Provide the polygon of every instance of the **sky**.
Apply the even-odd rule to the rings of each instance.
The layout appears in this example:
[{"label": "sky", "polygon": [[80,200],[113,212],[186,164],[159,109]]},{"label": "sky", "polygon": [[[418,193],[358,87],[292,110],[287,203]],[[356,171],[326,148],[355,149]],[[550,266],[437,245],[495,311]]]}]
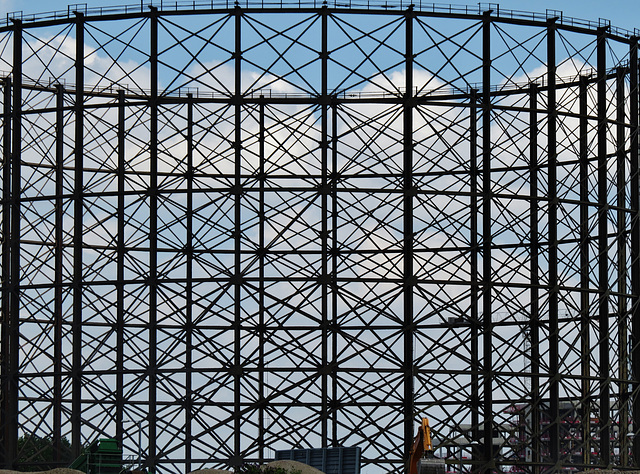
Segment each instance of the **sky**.
[{"label": "sky", "polygon": [[[532,0],[528,1],[518,0],[504,0],[497,2],[501,8],[516,10],[540,12],[544,13],[546,9],[562,10],[565,16],[596,21],[600,18],[609,19],[612,25],[630,30],[640,27],[640,1],[636,0]],[[0,0],[0,16],[4,17],[9,12],[21,11],[25,14],[30,14],[55,10],[65,10],[68,3],[77,4],[85,3],[90,7],[140,4],[140,0],[78,0],[71,2],[56,0]],[[432,3],[448,4],[446,3],[476,5],[478,2],[454,0],[450,2],[444,1],[437,1]],[[160,5],[160,0],[143,0],[145,4],[152,3]],[[169,5],[173,0],[163,0]],[[183,2],[178,0],[178,4]]]},{"label": "sky", "polygon": [[[640,29],[640,0],[634,0],[532,0],[528,1],[510,0],[504,0],[498,2],[502,8],[507,9],[539,12],[544,13],[546,9],[562,10],[566,16],[596,21],[600,18],[610,19],[612,25],[630,30],[636,28]],[[59,0],[0,0],[0,18],[4,18],[8,12],[22,11],[25,15],[56,10],[66,10],[67,2]],[[140,4],[140,0],[74,0],[74,3],[86,3],[89,7],[123,5],[133,5]],[[461,4],[465,2],[460,0],[455,0],[451,3]],[[475,6],[476,2],[469,0],[468,4]],[[154,0],[154,4],[159,5],[161,0]],[[146,3],[151,3],[151,0],[142,0]],[[173,0],[163,0],[168,4]]]}]

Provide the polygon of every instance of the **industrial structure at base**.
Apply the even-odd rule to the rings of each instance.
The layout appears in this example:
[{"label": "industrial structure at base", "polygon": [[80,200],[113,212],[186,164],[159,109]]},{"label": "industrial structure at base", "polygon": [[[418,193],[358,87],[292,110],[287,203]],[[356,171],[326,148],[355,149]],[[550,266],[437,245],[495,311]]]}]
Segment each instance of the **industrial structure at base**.
[{"label": "industrial structure at base", "polygon": [[[336,448],[301,449],[281,450],[275,452],[275,461],[290,461],[311,467],[320,472],[328,474],[360,474],[361,456],[361,450],[357,447],[338,447]],[[82,454],[68,467],[87,474],[147,474],[147,470],[139,467],[139,463],[132,459],[124,459],[123,452],[116,439],[110,438],[96,440],[84,448]]]},{"label": "industrial structure at base", "polygon": [[409,463],[408,474],[445,474],[446,466],[444,461],[435,457],[430,426],[428,418],[424,417],[421,422],[409,456]]},{"label": "industrial structure at base", "polygon": [[[464,454],[472,455],[470,451],[465,453],[465,448],[470,448],[468,432],[471,427],[461,426],[459,436],[450,436],[448,442],[438,447],[434,446],[433,435],[428,417],[422,417],[410,451],[407,456],[406,474],[440,474],[465,472],[460,463]],[[85,447],[80,456],[68,467],[89,474],[147,474],[146,470],[136,467],[140,463],[123,457],[123,451],[116,439],[107,438],[96,440]],[[353,448],[326,448],[281,450],[275,452],[275,460],[290,460],[300,462],[328,474],[360,474],[361,448]],[[582,457],[582,449],[589,446],[581,443],[582,437],[581,422],[584,416],[577,407],[575,402],[564,402],[561,407],[564,428],[562,449],[564,454],[576,459],[577,464]],[[509,425],[496,430],[506,437],[508,442],[513,445],[524,442],[529,423],[527,406],[513,405],[509,411],[513,416]],[[523,450],[517,454],[522,462],[527,462],[527,452]],[[497,439],[494,445],[499,446],[505,439]],[[542,416],[542,424],[548,424],[548,419]],[[440,450],[440,457],[436,456],[436,450]],[[510,472],[522,472],[513,468]],[[597,453],[592,454],[597,462]]]}]

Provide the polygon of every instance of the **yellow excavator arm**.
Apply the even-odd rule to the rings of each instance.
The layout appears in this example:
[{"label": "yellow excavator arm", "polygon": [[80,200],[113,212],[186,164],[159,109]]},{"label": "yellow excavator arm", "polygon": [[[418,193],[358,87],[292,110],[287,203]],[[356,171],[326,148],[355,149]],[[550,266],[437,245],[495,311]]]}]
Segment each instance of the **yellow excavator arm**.
[{"label": "yellow excavator arm", "polygon": [[408,474],[444,474],[445,470],[445,463],[441,460],[435,458],[432,442],[432,436],[428,418],[423,417],[410,452]]},{"label": "yellow excavator arm", "polygon": [[432,442],[431,431],[428,418],[424,417],[422,420],[421,425],[423,434],[423,438],[424,452],[433,454],[433,449]]}]

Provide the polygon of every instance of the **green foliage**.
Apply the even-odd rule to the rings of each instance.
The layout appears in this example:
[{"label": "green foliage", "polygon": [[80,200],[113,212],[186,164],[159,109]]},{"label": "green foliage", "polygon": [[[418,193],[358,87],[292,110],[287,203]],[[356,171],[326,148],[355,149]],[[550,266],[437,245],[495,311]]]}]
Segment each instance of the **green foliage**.
[{"label": "green foliage", "polygon": [[71,443],[65,438],[60,439],[60,453],[57,453],[53,437],[40,437],[36,435],[25,435],[18,438],[18,467],[21,472],[40,471],[66,466],[71,462]]},{"label": "green foliage", "polygon": [[260,466],[256,464],[244,464],[240,469],[235,472],[241,474],[301,474],[301,471],[296,469],[290,470],[280,467],[266,466]]}]

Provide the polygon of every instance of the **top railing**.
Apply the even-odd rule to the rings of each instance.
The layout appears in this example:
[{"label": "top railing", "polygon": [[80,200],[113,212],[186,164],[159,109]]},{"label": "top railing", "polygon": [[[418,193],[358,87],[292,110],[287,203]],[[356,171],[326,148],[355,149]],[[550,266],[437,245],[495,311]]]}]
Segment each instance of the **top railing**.
[{"label": "top railing", "polygon": [[597,21],[566,17],[561,10],[547,9],[544,13],[515,10],[501,8],[498,3],[478,3],[474,5],[462,5],[424,2],[420,0],[150,0],[140,0],[139,3],[125,5],[88,7],[86,3],[70,4],[66,9],[25,15],[22,11],[8,12],[5,19],[0,19],[0,27],[10,25],[13,20],[20,20],[24,23],[32,23],[49,20],[68,19],[76,16],[76,12],[89,16],[97,16],[116,15],[147,12],[151,6],[162,12],[175,11],[188,11],[228,9],[238,6],[245,8],[282,8],[286,7],[317,8],[325,5],[332,8],[357,9],[372,9],[403,10],[412,6],[417,11],[440,14],[479,15],[489,11],[492,17],[544,22],[549,19],[555,18],[558,24],[594,30],[605,27],[615,36],[631,38],[640,36],[640,29],[636,28],[632,30],[612,26],[610,20],[599,17]]},{"label": "top railing", "polygon": [[[458,86],[445,86],[429,89],[416,86],[412,88],[412,97],[421,97],[456,96],[470,98],[484,92],[482,83],[468,83]],[[125,83],[112,83],[105,85],[84,85],[85,95],[92,96],[115,97],[121,90],[129,98],[144,100],[151,96],[152,90],[133,87]],[[194,86],[185,86],[176,89],[159,91],[159,96],[166,98],[213,99],[232,99],[232,92],[215,91]],[[331,97],[344,100],[381,99],[404,99],[407,88],[399,87],[394,90],[365,91],[359,90],[343,90],[330,92]],[[319,95],[307,92],[280,92],[267,88],[244,91],[241,96],[245,99],[318,99]],[[63,78],[50,77],[46,80],[22,79],[22,87],[38,90],[53,92],[59,87],[68,94],[75,94],[76,84]],[[529,80],[490,85],[486,91],[496,94],[527,90],[534,84],[543,89],[548,86],[548,77],[544,74]],[[598,71],[594,68],[585,68],[577,74],[556,77],[555,87],[576,85],[583,80],[594,82],[598,79]],[[628,68],[630,64],[626,61],[608,69],[605,76],[611,78]],[[0,84],[12,76],[11,71],[0,71]]]}]

